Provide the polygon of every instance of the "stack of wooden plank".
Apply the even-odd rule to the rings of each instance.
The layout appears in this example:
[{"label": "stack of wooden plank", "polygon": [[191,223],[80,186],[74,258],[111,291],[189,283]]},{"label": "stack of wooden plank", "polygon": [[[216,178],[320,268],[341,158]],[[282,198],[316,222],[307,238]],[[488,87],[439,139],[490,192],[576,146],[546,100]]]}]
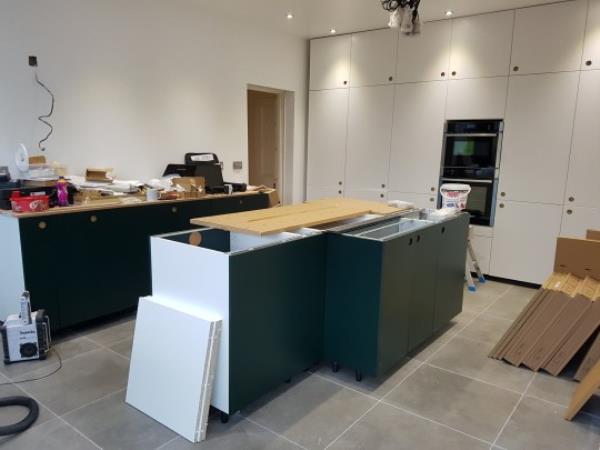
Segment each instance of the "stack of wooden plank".
[{"label": "stack of wooden plank", "polygon": [[548,279],[520,314],[494,348],[489,356],[517,366],[523,365],[535,371],[543,370],[555,376],[559,375],[574,357],[591,343],[588,351],[574,378],[581,380],[600,359],[600,278],[600,241],[589,239],[576,239],[558,238],[554,273]]}]

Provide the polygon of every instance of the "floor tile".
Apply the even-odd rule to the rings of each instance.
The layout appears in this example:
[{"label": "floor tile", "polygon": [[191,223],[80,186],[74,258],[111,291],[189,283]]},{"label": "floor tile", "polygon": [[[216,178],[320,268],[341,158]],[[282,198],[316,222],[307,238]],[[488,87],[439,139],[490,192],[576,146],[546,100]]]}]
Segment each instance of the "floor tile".
[{"label": "floor tile", "polygon": [[477,292],[470,292],[465,285],[463,300],[463,309],[467,311],[476,312],[480,312],[487,307],[503,294],[507,292],[510,287],[510,285],[489,280],[483,284],[477,283]]},{"label": "floor tile", "polygon": [[564,450],[568,449],[587,450],[598,450],[600,443],[600,421],[588,415],[578,415],[573,422],[566,421],[563,417],[566,409],[540,400],[524,397],[502,433],[497,443],[500,446],[513,450]]},{"label": "floor tile", "polygon": [[317,374],[333,380],[344,385],[376,398],[381,398],[388,393],[409,374],[421,364],[418,360],[408,359],[387,376],[380,379],[365,377],[361,382],[357,382],[355,378],[355,372],[349,369],[341,368],[339,372],[334,373],[328,365],[321,366],[316,372]]},{"label": "floor tile", "polygon": [[379,404],[331,446],[331,450],[411,450],[415,449],[424,450],[464,450],[489,449],[490,444],[474,439],[463,434],[426,420],[407,413],[385,404]]},{"label": "floor tile", "polygon": [[509,290],[504,294],[486,311],[488,314],[507,319],[514,320],[529,302],[537,290],[518,286],[511,286]]},{"label": "floor tile", "polygon": [[[579,383],[572,379],[556,377],[541,372],[536,374],[535,378],[527,391],[527,395],[550,401],[566,407],[570,404],[571,398]],[[584,411],[600,416],[600,396],[597,394],[592,397],[583,408]]]},{"label": "floor tile", "polygon": [[131,358],[132,347],[133,343],[133,336],[130,337],[109,346],[110,349],[128,358]]},{"label": "floor tile", "polygon": [[0,438],[0,445],[3,450],[31,450],[35,449],[44,450],[88,450],[92,449],[96,450],[99,448],[83,437],[69,426],[59,419],[54,419],[14,437]]},{"label": "floor tile", "polygon": [[457,336],[427,362],[433,365],[470,377],[523,393],[534,374],[533,372],[527,369],[514,367],[502,361],[495,360],[487,357],[494,345],[486,342],[481,342]]},{"label": "floor tile", "polygon": [[128,320],[114,325],[107,325],[96,331],[92,331],[85,336],[96,343],[104,346],[108,346],[133,336],[135,324],[135,320],[130,319]]},{"label": "floor tile", "polygon": [[[4,407],[0,408],[0,425],[4,426],[12,423],[16,423],[23,419],[27,415],[28,411],[26,408],[19,406],[13,406],[9,407]],[[29,395],[14,385],[4,385],[0,387],[0,398],[19,396],[29,397]],[[38,404],[40,412],[38,417],[33,426],[38,426],[56,417],[55,415],[42,405]]]},{"label": "floor tile", "polygon": [[245,420],[239,414],[231,417],[229,424],[221,424],[218,418],[211,418],[208,424],[206,440],[200,443],[193,444],[183,438],[179,437],[161,448],[161,450],[228,450],[232,449],[249,450],[298,450],[300,447],[268,431]]},{"label": "floor tile", "polygon": [[[28,361],[16,363],[8,365],[0,364],[0,372],[13,379],[18,380],[26,378],[31,378],[27,375],[32,372],[43,368],[47,369],[47,372],[51,372],[59,363],[57,355],[54,350],[51,350],[46,360]],[[69,359],[73,357],[93,350],[99,348],[98,345],[84,338],[79,337],[67,338],[63,338],[53,344],[54,348],[63,360]]]},{"label": "floor tile", "polygon": [[[123,358],[107,350],[102,349],[93,351],[64,362],[62,369],[55,374],[45,379],[23,383],[23,389],[35,396],[51,410],[57,414],[61,415],[107,395],[125,387],[128,374],[128,362]],[[44,369],[32,374],[44,373]]]},{"label": "floor tile", "polygon": [[310,449],[323,449],[344,430],[373,405],[375,401],[363,395],[340,386],[315,375],[310,375],[290,386],[274,391],[242,413],[252,420],[281,435]]},{"label": "floor tile", "polygon": [[490,314],[482,313],[462,331],[461,330],[460,336],[483,342],[486,342],[495,345],[502,337],[513,321],[506,319],[489,315]]},{"label": "floor tile", "polygon": [[152,449],[164,444],[174,438],[176,434],[151,418],[125,403],[125,391],[121,391],[66,415],[63,418],[72,425],[104,449]]},{"label": "floor tile", "polygon": [[520,397],[518,394],[458,375],[427,366],[422,366],[402,384],[387,397],[386,401],[479,438],[489,441],[493,441]]},{"label": "floor tile", "polygon": [[409,353],[409,357],[413,358],[419,361],[424,361],[428,359],[442,347],[448,343],[456,334],[460,328],[456,323],[450,323],[447,327]]}]

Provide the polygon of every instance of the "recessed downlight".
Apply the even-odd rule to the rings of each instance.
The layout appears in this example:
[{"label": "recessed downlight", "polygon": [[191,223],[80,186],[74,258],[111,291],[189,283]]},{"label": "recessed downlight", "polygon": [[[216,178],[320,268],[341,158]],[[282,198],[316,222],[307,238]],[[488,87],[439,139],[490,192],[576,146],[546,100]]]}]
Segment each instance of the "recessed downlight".
[{"label": "recessed downlight", "polygon": [[445,13],[446,16],[449,17],[453,15],[455,13],[451,10],[447,10]]},{"label": "recessed downlight", "polygon": [[336,34],[337,32],[338,31],[334,28],[331,28],[330,30],[330,34]]},{"label": "recessed downlight", "polygon": [[294,16],[292,12],[288,12],[286,16],[287,19],[290,20],[294,18]]}]

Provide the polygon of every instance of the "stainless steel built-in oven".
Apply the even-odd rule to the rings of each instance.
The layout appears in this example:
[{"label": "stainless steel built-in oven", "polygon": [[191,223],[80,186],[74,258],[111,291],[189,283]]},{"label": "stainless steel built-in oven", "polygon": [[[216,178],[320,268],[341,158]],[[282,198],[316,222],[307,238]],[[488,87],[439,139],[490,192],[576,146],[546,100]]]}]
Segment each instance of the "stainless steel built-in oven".
[{"label": "stainless steel built-in oven", "polygon": [[479,225],[492,226],[494,219],[495,203],[501,152],[503,129],[503,122],[499,120],[463,120],[459,121],[448,121],[446,125],[443,154],[441,184],[450,183],[470,184],[472,190],[467,205],[467,210],[471,215],[471,223]]}]

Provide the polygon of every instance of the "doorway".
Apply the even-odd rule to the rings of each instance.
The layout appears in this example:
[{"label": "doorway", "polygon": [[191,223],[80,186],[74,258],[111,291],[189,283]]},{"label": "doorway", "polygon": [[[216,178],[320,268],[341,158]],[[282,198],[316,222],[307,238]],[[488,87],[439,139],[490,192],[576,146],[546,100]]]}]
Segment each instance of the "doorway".
[{"label": "doorway", "polygon": [[251,88],[247,92],[248,114],[248,138],[249,184],[256,186],[262,185],[278,190],[279,198],[283,198],[282,188],[283,184],[283,138],[284,134],[282,129],[283,119],[284,92],[269,89]]}]

